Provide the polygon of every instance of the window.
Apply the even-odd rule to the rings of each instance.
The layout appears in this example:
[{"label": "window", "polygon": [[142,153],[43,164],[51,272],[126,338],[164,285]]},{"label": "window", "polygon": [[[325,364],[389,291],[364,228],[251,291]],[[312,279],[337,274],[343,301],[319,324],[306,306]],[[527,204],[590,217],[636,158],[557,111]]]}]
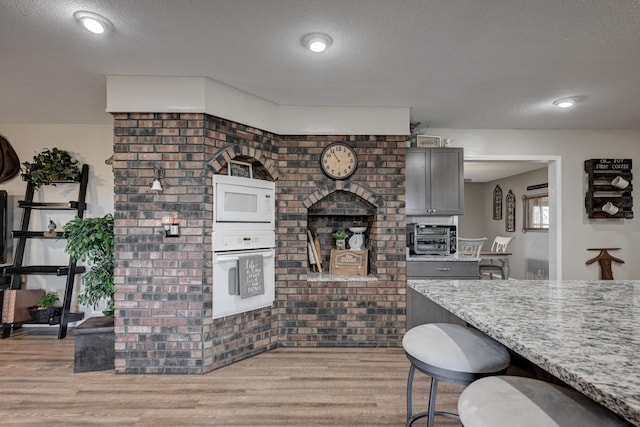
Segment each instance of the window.
[{"label": "window", "polygon": [[548,194],[539,194],[541,195],[524,196],[522,197],[523,201],[523,211],[524,215],[523,222],[523,232],[532,231],[548,231],[549,227],[549,205]]}]

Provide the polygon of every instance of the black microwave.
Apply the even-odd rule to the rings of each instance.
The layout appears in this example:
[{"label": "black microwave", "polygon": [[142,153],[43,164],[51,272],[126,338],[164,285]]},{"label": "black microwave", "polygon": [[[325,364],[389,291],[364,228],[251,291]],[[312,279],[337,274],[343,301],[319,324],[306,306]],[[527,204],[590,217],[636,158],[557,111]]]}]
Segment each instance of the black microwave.
[{"label": "black microwave", "polygon": [[430,255],[445,256],[455,254],[457,249],[457,228],[455,225],[437,224],[411,223],[407,225],[407,243],[411,254],[420,255]]}]

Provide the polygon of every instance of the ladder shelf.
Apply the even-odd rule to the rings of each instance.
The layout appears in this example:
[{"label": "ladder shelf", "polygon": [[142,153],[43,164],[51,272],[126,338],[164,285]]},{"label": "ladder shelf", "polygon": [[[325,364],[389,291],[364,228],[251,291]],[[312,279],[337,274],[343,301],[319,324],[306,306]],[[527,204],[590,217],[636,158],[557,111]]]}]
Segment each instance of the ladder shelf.
[{"label": "ladder shelf", "polygon": [[[22,275],[46,275],[67,276],[61,310],[53,316],[49,317],[47,322],[37,322],[23,321],[14,323],[2,322],[2,338],[9,338],[12,328],[19,328],[24,323],[43,323],[51,325],[59,325],[58,340],[66,337],[68,323],[83,320],[84,313],[74,313],[70,312],[72,295],[74,290],[75,276],[84,272],[86,268],[77,265],[76,261],[70,257],[68,265],[23,265],[26,242],[30,239],[65,239],[65,232],[28,230],[32,210],[75,211],[77,216],[82,218],[87,207],[85,200],[88,185],[89,165],[83,165],[78,181],[55,181],[55,183],[79,183],[78,200],[65,202],[33,202],[35,192],[32,184],[28,182],[24,200],[18,201],[18,208],[23,209],[21,221],[21,229],[12,232],[12,237],[17,240],[13,264],[4,267],[4,275],[11,279],[7,290],[20,290]],[[3,305],[3,309],[7,301],[0,301]]]}]

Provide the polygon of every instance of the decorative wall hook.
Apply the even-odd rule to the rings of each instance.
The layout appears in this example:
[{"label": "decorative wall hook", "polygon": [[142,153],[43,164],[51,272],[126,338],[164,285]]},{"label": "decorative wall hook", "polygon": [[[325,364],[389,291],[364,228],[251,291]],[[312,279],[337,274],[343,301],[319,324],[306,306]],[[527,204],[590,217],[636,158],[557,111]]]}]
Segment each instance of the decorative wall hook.
[{"label": "decorative wall hook", "polygon": [[612,269],[612,262],[623,263],[625,262],[621,259],[614,257],[607,252],[610,250],[620,250],[620,248],[589,248],[586,250],[593,251],[600,251],[599,255],[593,258],[586,261],[587,265],[591,264],[597,261],[601,268],[601,280],[614,280]]}]

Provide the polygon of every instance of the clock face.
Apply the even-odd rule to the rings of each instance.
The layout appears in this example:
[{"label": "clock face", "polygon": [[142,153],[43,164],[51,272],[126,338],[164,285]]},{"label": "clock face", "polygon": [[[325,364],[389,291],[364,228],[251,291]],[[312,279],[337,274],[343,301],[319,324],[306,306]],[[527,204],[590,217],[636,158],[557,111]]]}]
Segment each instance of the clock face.
[{"label": "clock face", "polygon": [[323,151],[320,158],[322,171],[332,179],[346,179],[354,173],[357,167],[357,155],[353,148],[347,144],[342,142],[338,142],[328,145]]}]

